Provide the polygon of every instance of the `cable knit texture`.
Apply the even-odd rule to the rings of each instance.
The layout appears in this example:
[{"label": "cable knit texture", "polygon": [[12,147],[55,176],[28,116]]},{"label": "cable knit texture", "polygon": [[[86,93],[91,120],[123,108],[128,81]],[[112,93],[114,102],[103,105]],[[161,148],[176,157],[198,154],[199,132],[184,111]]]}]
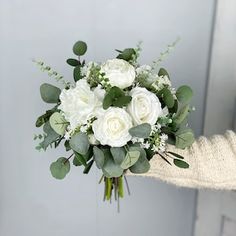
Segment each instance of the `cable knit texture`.
[{"label": "cable knit texture", "polygon": [[191,167],[187,169],[181,169],[173,165],[169,165],[162,159],[158,155],[154,156],[150,162],[151,166],[149,172],[139,176],[158,178],[157,179],[180,186],[194,188],[226,189],[231,190],[236,189],[236,134],[232,131],[228,131],[223,135],[215,135],[210,138],[200,137],[190,148],[183,150],[177,149],[173,146],[168,145],[168,151],[172,151],[185,157],[185,159]]}]

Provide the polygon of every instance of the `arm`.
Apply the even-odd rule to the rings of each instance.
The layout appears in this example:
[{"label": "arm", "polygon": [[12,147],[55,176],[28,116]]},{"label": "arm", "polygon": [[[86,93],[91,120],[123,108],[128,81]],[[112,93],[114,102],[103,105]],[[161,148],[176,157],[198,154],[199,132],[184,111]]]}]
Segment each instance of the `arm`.
[{"label": "arm", "polygon": [[174,146],[168,146],[168,151],[172,151],[176,153],[181,154],[190,165],[189,169],[182,169],[169,165],[158,156],[154,156],[150,163],[151,167],[148,173],[142,174],[141,176],[151,177],[159,179],[166,182],[181,186],[195,188],[229,189],[228,190],[236,189],[236,134],[232,131],[228,131],[223,135],[215,135],[210,138],[201,137],[189,148],[185,150],[176,149]]}]

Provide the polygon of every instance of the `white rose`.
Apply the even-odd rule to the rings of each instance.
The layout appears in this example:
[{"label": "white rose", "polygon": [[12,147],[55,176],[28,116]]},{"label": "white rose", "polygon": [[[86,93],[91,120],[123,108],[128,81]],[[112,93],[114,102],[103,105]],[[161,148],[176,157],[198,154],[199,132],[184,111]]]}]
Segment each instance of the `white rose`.
[{"label": "white rose", "polygon": [[114,147],[120,147],[125,145],[132,138],[128,131],[132,126],[132,119],[128,113],[123,109],[110,107],[109,109],[105,110],[105,111],[98,119],[94,121],[92,127],[94,134],[95,138],[103,145],[108,145]]},{"label": "white rose", "polygon": [[61,103],[59,107],[64,113],[66,120],[70,121],[71,128],[72,130],[76,128],[78,125],[86,124],[87,120],[92,117],[96,113],[96,109],[100,109],[102,106],[102,101],[97,97],[95,92],[91,91],[90,87],[86,80],[84,79],[80,79],[76,84],[75,88],[65,89],[64,89],[60,95],[60,99]]},{"label": "white rose", "polygon": [[132,117],[135,124],[136,125],[138,125],[144,123],[148,123],[152,125],[155,124],[158,118],[162,113],[161,103],[160,102],[157,96],[153,93],[149,91],[145,88],[136,87],[130,91],[130,95],[132,96],[132,99],[130,103],[127,108],[127,109],[129,113]]},{"label": "white rose", "polygon": [[126,88],[130,86],[131,86],[135,79],[135,68],[130,64],[126,61],[121,59],[110,59],[112,60],[108,60],[103,64],[101,66],[101,72],[105,73],[105,77],[107,77],[108,78],[110,83],[112,86],[116,86],[122,89]]}]

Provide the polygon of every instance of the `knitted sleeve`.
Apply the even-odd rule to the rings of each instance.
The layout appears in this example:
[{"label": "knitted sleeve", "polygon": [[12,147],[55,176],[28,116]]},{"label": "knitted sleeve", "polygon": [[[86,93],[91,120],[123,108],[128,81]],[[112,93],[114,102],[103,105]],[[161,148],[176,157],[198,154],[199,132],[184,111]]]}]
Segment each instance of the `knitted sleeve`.
[{"label": "knitted sleeve", "polygon": [[158,155],[154,156],[150,162],[151,166],[149,172],[141,175],[142,176],[157,178],[157,179],[180,186],[194,188],[228,189],[229,190],[236,189],[236,134],[232,131],[228,131],[223,135],[215,135],[210,138],[200,137],[190,148],[183,150],[177,149],[172,146],[168,146],[168,151],[172,151],[185,157],[185,159],[190,165],[189,169],[181,169],[173,165],[169,165],[162,159]]}]

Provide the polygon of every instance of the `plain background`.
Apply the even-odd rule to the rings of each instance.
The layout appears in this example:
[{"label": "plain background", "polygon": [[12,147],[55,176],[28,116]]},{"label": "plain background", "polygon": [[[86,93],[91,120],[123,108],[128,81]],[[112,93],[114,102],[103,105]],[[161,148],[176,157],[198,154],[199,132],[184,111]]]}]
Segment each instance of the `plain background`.
[{"label": "plain background", "polygon": [[191,119],[191,124],[198,136],[202,131],[206,82],[207,78],[213,15],[215,0],[181,0],[177,1],[169,0],[148,0],[144,1],[126,0],[89,0],[85,1],[73,0],[44,0],[40,1],[24,0],[0,0],[0,7],[0,93],[1,105],[0,128],[1,132],[0,141],[0,184],[1,188],[0,205],[0,235],[7,236],[44,236],[55,235],[60,236],[75,235],[98,236],[118,235],[141,236],[188,236],[192,234],[195,217],[195,209],[196,191],[175,187],[150,179],[136,178],[129,178],[132,195],[126,197],[121,203],[121,213],[117,214],[115,204],[102,203],[103,186],[97,184],[100,174],[94,168],[89,176],[84,176],[81,169],[73,168],[65,180],[61,181],[54,180],[50,175],[49,168],[50,163],[65,153],[62,149],[38,153],[34,148],[36,144],[32,139],[34,133],[41,132],[34,127],[35,119],[49,107],[40,100],[39,91],[40,84],[45,82],[54,83],[47,75],[39,71],[31,61],[32,58],[42,59],[70,80],[72,76],[72,69],[65,64],[65,60],[72,55],[71,49],[74,42],[80,39],[87,42],[89,49],[86,57],[87,61],[92,60],[102,61],[115,56],[115,48],[121,49],[134,46],[139,40],[143,40],[143,51],[140,62],[149,63],[158,57],[161,51],[166,50],[166,45],[172,42],[179,36],[182,40],[163,63],[170,73],[174,85],[188,84],[192,86],[195,92],[193,103],[197,109]]}]

